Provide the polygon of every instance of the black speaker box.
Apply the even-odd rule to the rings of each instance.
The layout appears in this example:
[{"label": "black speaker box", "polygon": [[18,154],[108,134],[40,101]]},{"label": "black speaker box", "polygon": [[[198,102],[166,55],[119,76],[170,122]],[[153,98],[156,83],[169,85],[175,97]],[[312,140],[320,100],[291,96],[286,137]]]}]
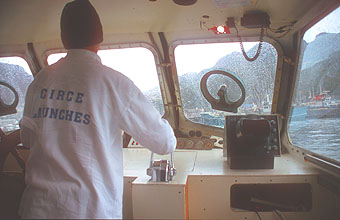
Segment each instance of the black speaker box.
[{"label": "black speaker box", "polygon": [[274,156],[280,155],[280,139],[278,121],[278,115],[231,115],[226,117],[224,133],[224,156],[227,156],[227,161],[231,169],[274,169]]}]

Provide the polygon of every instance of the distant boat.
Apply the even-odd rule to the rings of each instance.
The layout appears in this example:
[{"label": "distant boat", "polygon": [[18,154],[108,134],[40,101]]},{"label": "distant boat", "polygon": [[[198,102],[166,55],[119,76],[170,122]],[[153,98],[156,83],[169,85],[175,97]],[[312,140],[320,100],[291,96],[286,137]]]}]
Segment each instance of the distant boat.
[{"label": "distant boat", "polygon": [[201,113],[201,123],[204,124],[220,127],[224,127],[225,121],[225,116],[215,115],[209,112],[205,112]]},{"label": "distant boat", "polygon": [[312,119],[321,118],[319,119],[328,118],[340,118],[340,103],[335,104],[322,106],[316,107],[318,106],[309,106],[308,105],[306,118],[308,119]]},{"label": "distant boat", "polygon": [[316,96],[308,103],[307,108],[307,113],[306,118],[309,119],[314,119],[321,118],[319,119],[326,118],[340,118],[340,101],[336,101],[332,100],[331,96],[328,95],[328,91],[325,91]]}]

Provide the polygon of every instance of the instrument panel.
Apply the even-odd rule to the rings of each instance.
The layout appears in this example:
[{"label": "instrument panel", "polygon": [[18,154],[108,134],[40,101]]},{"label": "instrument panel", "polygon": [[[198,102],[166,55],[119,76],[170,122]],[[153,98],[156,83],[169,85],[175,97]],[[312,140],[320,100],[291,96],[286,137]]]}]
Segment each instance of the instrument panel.
[{"label": "instrument panel", "polygon": [[214,148],[214,145],[216,141],[216,139],[204,138],[190,137],[192,138],[177,138],[177,149],[182,149],[201,150],[210,150]]}]

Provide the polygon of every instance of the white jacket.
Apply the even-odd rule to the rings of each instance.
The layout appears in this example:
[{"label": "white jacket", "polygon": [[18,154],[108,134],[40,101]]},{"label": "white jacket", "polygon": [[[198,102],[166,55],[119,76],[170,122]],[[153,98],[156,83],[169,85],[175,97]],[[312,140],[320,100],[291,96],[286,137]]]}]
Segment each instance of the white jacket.
[{"label": "white jacket", "polygon": [[56,63],[40,71],[28,89],[26,99],[24,114],[21,124],[22,128],[21,137],[24,145],[30,147],[30,155],[27,163],[26,178],[27,186],[23,195],[19,212],[22,218],[122,218],[123,172],[122,137],[122,130],[130,134],[138,142],[158,154],[164,154],[172,152],[176,145],[176,140],[171,127],[166,120],[162,119],[159,113],[147,100],[138,88],[124,75],[101,64],[101,60],[97,54],[87,50],[76,49],[69,51],[67,56]]}]

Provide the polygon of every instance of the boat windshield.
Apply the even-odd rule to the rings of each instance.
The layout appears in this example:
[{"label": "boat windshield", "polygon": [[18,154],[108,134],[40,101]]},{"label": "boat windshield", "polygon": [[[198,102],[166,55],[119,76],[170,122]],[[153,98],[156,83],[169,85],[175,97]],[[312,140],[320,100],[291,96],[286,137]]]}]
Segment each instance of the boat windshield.
[{"label": "boat windshield", "polygon": [[[164,110],[157,71],[154,55],[149,49],[141,47],[137,47],[135,48],[128,48],[114,49],[98,50],[98,56],[100,57],[103,64],[116,70],[120,72],[130,78],[135,84],[143,93],[153,105],[163,116]],[[48,56],[47,61],[49,65],[53,64],[66,55],[66,53],[55,53]]]},{"label": "boat windshield", "polygon": [[290,115],[289,132],[291,142],[306,149],[335,160],[340,161],[340,64],[340,24],[335,20],[340,20],[340,7],[305,32],[301,47],[299,74],[297,82]]},{"label": "boat windshield", "polygon": [[[181,98],[185,117],[194,122],[219,127],[224,127],[225,119],[225,114],[234,114],[212,109],[211,105],[204,97],[200,89],[200,82],[203,75],[212,70],[222,70],[234,74],[243,82],[246,91],[245,102],[238,109],[237,114],[270,114],[273,94],[274,82],[278,57],[276,49],[269,43],[264,42],[259,57],[254,62],[250,62],[245,59],[240,48],[240,43],[220,43],[200,44],[180,45],[176,47],[174,52],[177,71],[179,82]],[[235,82],[231,81],[228,77],[221,75],[211,75],[207,81],[207,88],[210,93],[215,99],[219,99],[217,95],[218,91],[224,83],[227,85],[230,100],[235,101],[239,99],[241,95],[241,91]],[[254,57],[258,47],[258,42],[248,42],[243,44],[246,52],[249,57]]]},{"label": "boat windshield", "polygon": [[[14,112],[11,114],[0,116],[0,127],[4,132],[8,132],[14,130],[19,129],[19,123],[22,117],[25,102],[26,92],[28,87],[33,80],[33,76],[28,64],[23,58],[15,56],[10,57],[0,57],[0,81],[5,83],[11,86],[15,89],[18,94],[19,101],[16,107],[16,113]],[[15,96],[13,92],[7,87],[3,85],[0,85],[0,108],[3,101],[4,105],[10,105],[15,101]]]}]

